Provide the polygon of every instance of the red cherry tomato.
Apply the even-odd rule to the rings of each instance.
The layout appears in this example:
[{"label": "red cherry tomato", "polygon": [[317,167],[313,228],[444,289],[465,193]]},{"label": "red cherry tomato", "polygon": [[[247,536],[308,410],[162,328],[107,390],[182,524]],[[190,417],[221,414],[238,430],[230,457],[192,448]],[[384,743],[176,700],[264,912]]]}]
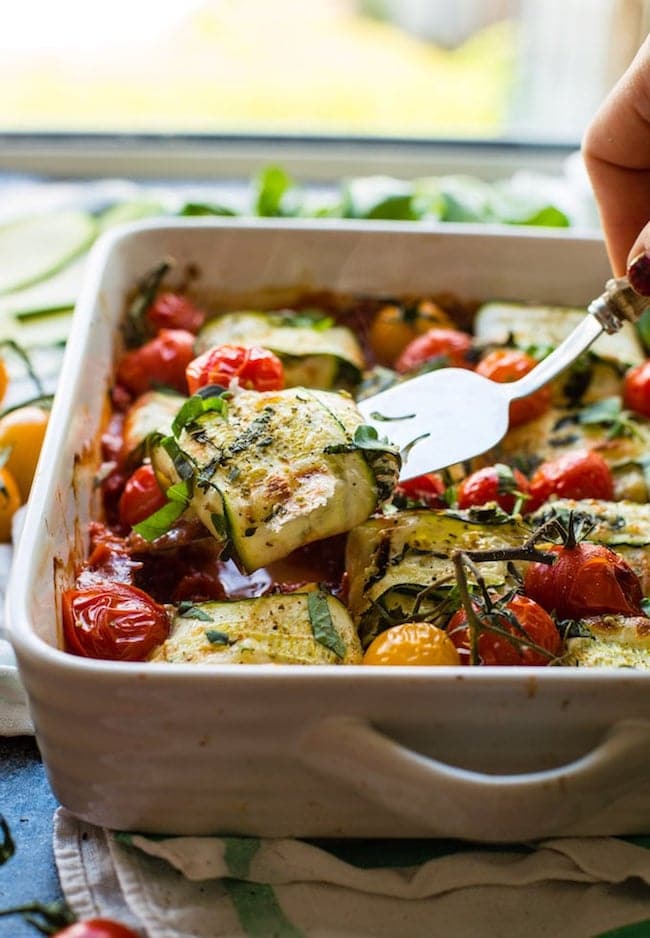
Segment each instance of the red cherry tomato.
[{"label": "red cherry tomato", "polygon": [[56,932],[56,938],[139,938],[139,934],[132,929],[122,924],[106,919],[96,919],[80,921],[66,927],[62,930]]},{"label": "red cherry tomato", "polygon": [[[502,348],[494,350],[486,355],[476,366],[476,373],[499,383],[507,383],[515,381],[526,375],[537,365],[537,361],[531,356],[519,350]],[[550,405],[551,399],[551,392],[548,387],[544,387],[527,396],[512,402],[509,411],[509,424],[511,428],[518,426],[531,420],[546,412]]]},{"label": "red cherry tomato", "polygon": [[431,360],[439,357],[446,359],[450,366],[472,368],[472,364],[468,360],[468,354],[472,346],[472,336],[459,330],[443,328],[434,328],[412,340],[399,356],[395,364],[395,369],[400,373],[405,373],[417,369]]},{"label": "red cherry tomato", "polygon": [[626,374],[623,383],[623,399],[625,407],[647,417],[650,417],[650,359],[630,369]]},{"label": "red cherry tomato", "polygon": [[107,582],[87,589],[68,589],[62,594],[63,630],[68,650],[75,654],[85,657],[126,661],[142,661],[168,637],[169,622],[165,609],[140,589],[126,584]]},{"label": "red cherry tomato", "polygon": [[395,495],[424,504],[428,507],[435,508],[445,507],[445,502],[443,496],[446,487],[441,477],[436,473],[428,473],[400,483],[395,487]]},{"label": "red cherry tomato", "polygon": [[185,370],[194,356],[194,335],[187,330],[175,329],[162,329],[158,336],[138,348],[126,353],[119,362],[117,370],[117,382],[134,394],[139,395],[152,388],[163,386],[170,387],[182,393],[187,393]]},{"label": "red cherry tomato", "polygon": [[[458,488],[458,506],[462,509],[483,505],[489,502],[496,502],[506,513],[512,513],[518,499],[528,494],[530,486],[527,478],[518,469],[499,464],[477,470],[461,482]],[[526,511],[526,500],[522,500],[522,511]]]},{"label": "red cherry tomato", "polygon": [[284,371],[282,363],[275,354],[263,348],[253,346],[249,348],[225,344],[209,350],[189,363],[187,370],[187,384],[192,395],[202,386],[216,384],[227,388],[233,378],[238,378],[241,387],[261,391],[272,391],[284,389]]},{"label": "red cherry tomato", "polygon": [[555,545],[549,549],[558,556],[553,565],[532,563],[527,570],[524,581],[524,592],[549,612],[554,612],[558,618],[576,619],[605,614],[642,615],[640,604],[643,597],[642,585],[638,577],[624,559],[606,546],[581,541],[573,546]]},{"label": "red cherry tomato", "polygon": [[194,334],[198,332],[205,320],[205,313],[186,297],[177,293],[168,291],[158,294],[147,311],[146,316],[149,323],[156,332],[162,329],[179,329],[186,330]]},{"label": "red cherry tomato", "polygon": [[[487,629],[480,632],[478,640],[478,651],[480,663],[487,666],[504,665],[542,666],[548,664],[551,657],[555,657],[561,652],[561,639],[555,624],[547,612],[529,597],[517,595],[505,605],[504,610],[514,616],[520,628],[516,627],[504,613],[497,614],[497,625],[516,637],[518,641],[511,641],[506,637]],[[465,609],[460,609],[454,615],[447,626],[447,633],[458,650],[462,665],[470,663],[470,635]],[[549,652],[549,656],[525,645],[526,636],[537,645]],[[480,619],[482,613],[476,609]]]},{"label": "red cherry tomato", "polygon": [[159,484],[151,464],[146,464],[139,467],[127,480],[119,502],[119,516],[122,523],[131,527],[148,517],[166,504],[167,499]]},{"label": "red cherry tomato", "polygon": [[614,488],[612,473],[604,458],[597,451],[577,450],[565,454],[555,459],[542,463],[534,473],[530,481],[530,500],[528,504],[528,511],[535,510],[553,495],[560,498],[613,500]]}]

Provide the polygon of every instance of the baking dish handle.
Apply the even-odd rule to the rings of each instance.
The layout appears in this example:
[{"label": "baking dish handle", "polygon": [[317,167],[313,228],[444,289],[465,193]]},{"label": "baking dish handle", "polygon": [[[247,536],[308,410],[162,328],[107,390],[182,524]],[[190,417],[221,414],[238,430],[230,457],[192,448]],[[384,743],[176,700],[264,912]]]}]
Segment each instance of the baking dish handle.
[{"label": "baking dish handle", "polygon": [[410,750],[386,736],[359,717],[329,717],[313,725],[299,740],[299,755],[311,768],[351,787],[360,795],[420,829],[423,834],[487,841],[517,841],[591,830],[589,822],[632,792],[650,783],[650,721],[626,720],[613,726],[599,745],[589,753],[562,767],[531,773],[507,775],[493,775],[458,768]]}]

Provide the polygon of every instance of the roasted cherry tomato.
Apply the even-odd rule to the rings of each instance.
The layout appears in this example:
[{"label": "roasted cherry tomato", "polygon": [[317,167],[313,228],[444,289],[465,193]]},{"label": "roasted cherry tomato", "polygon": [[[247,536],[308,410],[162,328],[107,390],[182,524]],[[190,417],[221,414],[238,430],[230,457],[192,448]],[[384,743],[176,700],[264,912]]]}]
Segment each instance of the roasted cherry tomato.
[{"label": "roasted cherry tomato", "polygon": [[131,527],[148,517],[165,505],[167,500],[165,494],[160,487],[152,466],[148,463],[139,467],[127,480],[119,502],[119,516],[122,523]]},{"label": "roasted cherry tomato", "polygon": [[530,481],[530,498],[528,510],[535,510],[553,495],[559,498],[612,500],[614,496],[614,487],[612,473],[604,458],[597,452],[592,450],[576,450],[542,463],[534,473]]},{"label": "roasted cherry tomato", "polygon": [[0,401],[4,400],[9,384],[9,374],[6,366],[4,360],[0,357]]},{"label": "roasted cherry tomato", "polygon": [[74,923],[56,932],[56,938],[139,938],[139,934],[132,929],[120,923],[110,920],[97,918]]},{"label": "roasted cherry tomato", "polygon": [[[527,374],[537,365],[537,361],[531,356],[519,350],[502,348],[494,350],[486,355],[476,366],[476,372],[481,375],[499,383],[508,383],[518,380]],[[547,387],[543,387],[533,393],[510,404],[509,415],[510,428],[518,426],[542,415],[549,408],[551,400],[551,390]]]},{"label": "roasted cherry tomato", "polygon": [[162,329],[158,335],[140,347],[126,353],[118,364],[116,380],[134,394],[139,395],[152,388],[163,386],[172,388],[182,393],[187,393],[185,370],[194,356],[194,335],[186,330],[176,329],[170,330]]},{"label": "roasted cherry tomato", "polygon": [[[561,638],[555,624],[550,616],[539,604],[528,597],[517,595],[504,606],[503,613],[495,610],[493,622],[513,636],[512,640],[488,628],[490,622],[480,610],[476,610],[480,620],[485,622],[486,628],[480,632],[478,639],[478,654],[481,665],[515,665],[538,666],[545,665],[561,652]],[[460,609],[454,614],[447,627],[449,637],[457,649],[462,664],[470,664],[470,634],[465,609]],[[549,653],[548,655],[526,645],[526,638]],[[510,616],[514,617],[518,626],[511,621]]]},{"label": "roasted cherry tomato", "polygon": [[21,496],[17,483],[13,476],[6,467],[0,468],[0,542],[10,542],[12,533],[12,520],[15,513],[22,503]]},{"label": "roasted cherry tomato", "polygon": [[489,502],[496,502],[506,513],[512,513],[517,501],[521,501],[521,511],[526,510],[526,503],[529,490],[529,482],[522,472],[501,464],[497,464],[477,470],[461,482],[458,488],[458,507],[462,509],[483,505]]},{"label": "roasted cherry tomato", "polygon": [[409,306],[387,305],[379,310],[372,321],[369,332],[369,343],[374,356],[380,365],[391,366],[406,347],[414,338],[436,327],[446,328],[454,326],[451,319],[438,305],[425,299],[416,305]]},{"label": "roasted cherry tomato", "polygon": [[441,477],[436,473],[427,473],[400,483],[395,487],[395,495],[404,498],[421,503],[432,508],[438,508],[445,507],[445,502],[443,497],[445,490],[445,485]]},{"label": "roasted cherry tomato", "polygon": [[558,618],[576,619],[605,614],[634,615],[642,614],[640,603],[643,597],[642,585],[638,577],[624,559],[606,546],[580,541],[573,546],[555,545],[549,549],[558,556],[552,566],[533,562],[526,572],[524,583],[525,593]]},{"label": "roasted cherry tomato", "polygon": [[146,659],[151,652],[168,637],[169,622],[165,609],[144,592],[136,587],[120,583],[106,582],[87,589],[68,589],[62,593],[63,629],[68,650],[75,654],[85,657],[126,661],[140,661]]},{"label": "roasted cherry tomato", "polygon": [[263,348],[253,346],[248,348],[240,346],[225,344],[209,350],[189,363],[187,370],[187,384],[192,395],[202,386],[216,384],[227,388],[233,378],[238,378],[241,387],[261,391],[274,391],[284,389],[284,371],[282,363],[275,354]]},{"label": "roasted cherry tomato", "polygon": [[177,293],[167,291],[158,294],[146,313],[146,318],[152,328],[156,331],[163,329],[181,329],[196,334],[202,326],[205,320],[205,313],[186,297]]},{"label": "roasted cherry tomato", "polygon": [[454,367],[473,367],[468,359],[468,354],[472,347],[472,337],[468,334],[454,328],[434,328],[412,340],[403,351],[395,363],[395,368],[400,374],[415,370],[435,359],[442,359],[447,364]]},{"label": "roasted cherry tomato", "polygon": [[391,627],[376,637],[365,652],[362,664],[369,665],[436,666],[461,664],[457,650],[445,631],[427,622],[411,622]]},{"label": "roasted cherry tomato", "polygon": [[18,485],[23,502],[28,498],[49,418],[49,410],[35,405],[25,405],[9,412],[0,419],[0,450],[9,450],[9,454],[4,464]]},{"label": "roasted cherry tomato", "polygon": [[623,399],[625,407],[646,417],[650,417],[650,359],[628,370],[625,375],[623,386]]}]

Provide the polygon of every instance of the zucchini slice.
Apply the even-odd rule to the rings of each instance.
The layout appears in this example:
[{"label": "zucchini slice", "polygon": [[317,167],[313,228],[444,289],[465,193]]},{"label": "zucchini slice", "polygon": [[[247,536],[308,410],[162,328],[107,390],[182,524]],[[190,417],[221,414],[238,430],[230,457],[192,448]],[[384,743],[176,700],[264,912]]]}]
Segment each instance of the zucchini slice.
[{"label": "zucchini slice", "polygon": [[189,489],[189,503],[213,537],[230,547],[248,573],[286,556],[302,545],[345,532],[369,518],[380,501],[389,497],[397,480],[400,464],[399,454],[388,444],[366,449],[355,443],[353,434],[363,421],[352,399],[347,395],[296,388],[275,392],[238,391],[229,398],[223,412],[207,410],[177,428],[177,435],[154,442],[150,455],[156,472],[171,484],[184,480]]},{"label": "zucchini slice", "polygon": [[352,664],[361,662],[361,647],[352,621],[344,605],[332,595],[317,591],[271,595],[256,598],[225,602],[213,601],[181,606],[174,616],[170,635],[151,660],[177,663],[232,664]]},{"label": "zucchini slice", "polygon": [[575,666],[650,669],[650,620],[644,616],[628,617],[611,615],[598,618],[580,620],[570,625],[566,645],[567,653],[562,662],[564,665]]},{"label": "zucchini slice", "polygon": [[[365,648],[376,635],[391,625],[407,621],[416,613],[429,619],[450,615],[455,610],[448,607],[449,593],[455,584],[452,554],[455,549],[488,549],[518,546],[530,535],[529,527],[504,515],[502,523],[482,523],[452,512],[425,510],[414,510],[368,521],[350,531],[346,553],[346,569],[349,580],[349,608],[358,627],[362,642]],[[481,563],[481,573],[489,586],[502,586],[507,581],[507,568],[505,562]]]},{"label": "zucchini slice", "polygon": [[170,433],[173,420],[185,399],[182,395],[164,391],[148,391],[138,397],[130,407],[125,418],[123,430],[123,453],[125,457],[136,450],[151,433],[158,432],[165,435]]},{"label": "zucchini slice", "polygon": [[331,325],[325,317],[320,319],[288,310],[267,313],[251,311],[227,313],[207,322],[197,337],[197,354],[219,345],[230,343],[248,347],[254,345],[264,347],[277,355],[283,362],[286,387],[302,386],[328,390],[342,380],[352,385],[358,382],[365,363],[361,348],[353,332],[344,326]]},{"label": "zucchini slice", "polygon": [[[487,303],[480,307],[477,313],[474,326],[477,339],[483,342],[501,344],[511,341],[521,349],[555,347],[588,315],[583,308],[533,305],[498,301]],[[618,333],[601,337],[592,345],[592,351],[600,358],[606,361],[611,360],[627,365],[637,365],[646,359],[643,348],[633,326],[627,324]]]}]

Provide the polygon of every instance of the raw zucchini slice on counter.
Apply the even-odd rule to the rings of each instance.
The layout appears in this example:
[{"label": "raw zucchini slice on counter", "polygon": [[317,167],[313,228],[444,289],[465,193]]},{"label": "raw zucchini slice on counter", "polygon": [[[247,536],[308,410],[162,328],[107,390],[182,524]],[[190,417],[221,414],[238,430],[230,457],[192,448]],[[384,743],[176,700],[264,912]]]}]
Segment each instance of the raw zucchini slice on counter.
[{"label": "raw zucchini slice on counter", "polygon": [[[352,530],[349,535],[346,554],[346,569],[349,580],[349,608],[358,628],[364,648],[378,634],[392,624],[408,621],[415,613],[432,620],[437,614],[451,614],[455,609],[447,608],[450,591],[455,584],[452,554],[455,549],[478,550],[518,546],[530,535],[530,529],[519,521],[500,514],[498,522],[482,523],[452,512],[415,510],[370,520]],[[502,586],[507,580],[507,568],[505,562],[481,563],[481,572],[488,586]]]},{"label": "raw zucchini slice on counter", "polygon": [[[508,302],[488,302],[478,309],[474,327],[476,338],[483,343],[505,344],[509,341],[521,349],[535,348],[540,349],[556,347],[587,315],[586,308],[532,305]],[[610,360],[629,366],[641,363],[646,357],[634,327],[626,324],[619,333],[599,337],[590,350],[605,361]]]},{"label": "raw zucchini slice on counter", "polygon": [[267,313],[252,311],[230,312],[208,321],[197,336],[197,354],[222,344],[264,347],[277,355],[283,362],[286,387],[303,386],[328,390],[338,384],[354,385],[359,381],[365,362],[361,348],[353,332],[346,327],[334,325],[329,317],[284,310]]},{"label": "raw zucchini slice on counter", "polygon": [[90,246],[97,233],[96,222],[87,212],[70,210],[25,218],[0,226],[0,252],[3,262],[0,272],[0,295],[24,288],[55,274]]},{"label": "raw zucchini slice on counter", "polygon": [[580,620],[568,626],[566,645],[567,652],[562,664],[574,666],[650,669],[650,619],[641,616],[629,617],[609,615],[598,618]]},{"label": "raw zucchini slice on counter", "polygon": [[174,617],[170,636],[151,660],[177,663],[232,664],[352,664],[361,662],[361,648],[353,623],[344,605],[332,595],[316,590],[309,592],[272,595],[250,599],[224,602],[212,601],[180,606]]},{"label": "raw zucchini slice on counter", "polygon": [[170,485],[185,486],[187,501],[212,535],[233,551],[244,569],[250,572],[286,556],[302,545],[347,531],[366,520],[381,502],[390,497],[400,469],[400,454],[388,444],[368,436],[357,407],[348,395],[298,388],[275,392],[240,391],[218,398],[199,395],[189,399],[175,418],[172,435],[151,440],[151,460],[158,475]]}]

